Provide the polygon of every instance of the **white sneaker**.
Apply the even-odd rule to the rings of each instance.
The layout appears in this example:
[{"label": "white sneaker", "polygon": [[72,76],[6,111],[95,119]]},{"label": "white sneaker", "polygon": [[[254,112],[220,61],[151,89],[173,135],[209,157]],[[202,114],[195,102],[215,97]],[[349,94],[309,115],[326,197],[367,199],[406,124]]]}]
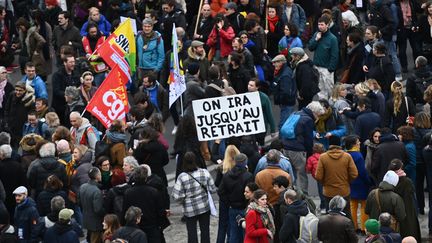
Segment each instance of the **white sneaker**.
[{"label": "white sneaker", "polygon": [[174,127],[171,133],[173,134],[171,135],[175,135],[177,131],[177,126],[174,126]]}]

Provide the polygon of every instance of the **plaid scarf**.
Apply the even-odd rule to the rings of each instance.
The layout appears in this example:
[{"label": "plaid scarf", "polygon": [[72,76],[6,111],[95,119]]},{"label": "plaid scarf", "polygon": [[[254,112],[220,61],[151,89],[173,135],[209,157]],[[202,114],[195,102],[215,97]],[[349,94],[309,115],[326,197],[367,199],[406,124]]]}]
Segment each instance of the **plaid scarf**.
[{"label": "plaid scarf", "polygon": [[260,217],[263,223],[264,227],[268,229],[274,234],[275,232],[275,227],[273,217],[268,207],[265,207],[259,206],[256,202],[252,202],[248,205],[247,212],[250,210],[254,210],[260,214]]}]

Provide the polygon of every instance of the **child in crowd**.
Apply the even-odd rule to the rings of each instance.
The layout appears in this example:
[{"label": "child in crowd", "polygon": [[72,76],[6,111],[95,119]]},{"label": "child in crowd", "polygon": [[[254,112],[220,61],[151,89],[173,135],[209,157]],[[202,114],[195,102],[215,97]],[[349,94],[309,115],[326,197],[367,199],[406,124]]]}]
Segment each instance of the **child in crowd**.
[{"label": "child in crowd", "polygon": [[[319,143],[314,143],[313,150],[313,154],[307,159],[306,168],[306,172],[312,175],[312,176],[315,180],[316,171],[318,166],[319,159],[321,154],[325,152],[325,149],[323,144]],[[318,191],[320,199],[320,207],[321,213],[325,213],[326,206],[325,204],[325,200],[322,193],[322,186],[318,181],[317,183]]]}]

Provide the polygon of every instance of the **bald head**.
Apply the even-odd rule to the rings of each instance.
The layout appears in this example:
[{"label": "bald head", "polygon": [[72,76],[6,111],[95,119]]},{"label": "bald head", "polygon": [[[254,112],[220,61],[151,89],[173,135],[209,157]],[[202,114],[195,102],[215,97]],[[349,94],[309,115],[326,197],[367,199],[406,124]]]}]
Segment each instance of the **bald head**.
[{"label": "bald head", "polygon": [[81,126],[82,122],[82,118],[80,114],[81,113],[75,112],[71,112],[70,117],[70,122],[73,127],[78,128]]},{"label": "bald head", "polygon": [[417,243],[417,242],[415,238],[411,236],[409,236],[404,238],[403,237],[402,243]]}]

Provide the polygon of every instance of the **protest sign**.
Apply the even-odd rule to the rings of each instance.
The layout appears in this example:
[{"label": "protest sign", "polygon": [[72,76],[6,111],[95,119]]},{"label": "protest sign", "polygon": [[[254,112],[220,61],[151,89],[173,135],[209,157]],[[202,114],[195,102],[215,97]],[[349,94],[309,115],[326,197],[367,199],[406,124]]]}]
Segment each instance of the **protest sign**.
[{"label": "protest sign", "polygon": [[259,93],[256,92],[242,94],[197,100],[192,102],[196,125],[197,132],[199,141],[205,141],[226,138],[234,136],[239,136],[255,134],[265,132],[265,127],[264,120]]}]

